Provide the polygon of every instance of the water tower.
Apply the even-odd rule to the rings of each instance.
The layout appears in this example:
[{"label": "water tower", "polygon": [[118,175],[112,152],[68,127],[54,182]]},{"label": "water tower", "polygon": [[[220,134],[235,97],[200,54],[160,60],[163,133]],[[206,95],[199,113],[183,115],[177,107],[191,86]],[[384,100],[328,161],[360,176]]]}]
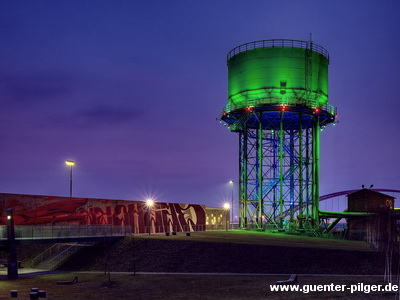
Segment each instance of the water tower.
[{"label": "water tower", "polygon": [[227,56],[228,74],[228,103],[222,113],[220,118],[232,132],[238,133],[239,139],[239,205],[240,227],[252,227],[256,229],[274,228],[279,230],[316,228],[319,224],[320,131],[328,124],[335,122],[336,112],[335,108],[328,104],[328,76],[329,54],[324,48],[310,41],[276,39],[251,42],[239,46],[230,51]]}]

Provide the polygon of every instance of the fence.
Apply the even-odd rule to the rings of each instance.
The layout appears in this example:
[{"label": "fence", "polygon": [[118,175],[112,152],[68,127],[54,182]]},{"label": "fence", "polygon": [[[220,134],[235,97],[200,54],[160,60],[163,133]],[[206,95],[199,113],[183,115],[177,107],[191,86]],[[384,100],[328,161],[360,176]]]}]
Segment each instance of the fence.
[{"label": "fence", "polygon": [[[128,235],[132,233],[132,226],[95,225],[20,225],[14,227],[16,239],[51,239],[71,237],[71,238],[82,237],[118,236]],[[4,225],[0,227],[0,239],[7,239],[7,227]]]},{"label": "fence", "polygon": [[[169,225],[167,226],[146,226],[145,228],[145,232],[143,233],[162,233],[181,232],[185,232],[202,231],[206,231],[206,225]],[[142,233],[144,232],[139,232],[138,228],[136,226],[134,232],[135,234]],[[207,231],[208,229],[209,225],[208,227],[207,225]]]},{"label": "fence", "polygon": [[[213,230],[226,230],[228,225],[228,229],[234,229],[238,228],[238,224],[230,224],[206,225],[178,225],[156,226],[146,226],[140,230],[135,226],[134,231],[131,225],[124,226],[106,225],[18,225],[14,226],[16,239],[46,239],[69,238],[73,238],[120,236],[135,234],[147,234],[181,232],[187,232]],[[0,240],[7,240],[7,225],[0,225]]]}]

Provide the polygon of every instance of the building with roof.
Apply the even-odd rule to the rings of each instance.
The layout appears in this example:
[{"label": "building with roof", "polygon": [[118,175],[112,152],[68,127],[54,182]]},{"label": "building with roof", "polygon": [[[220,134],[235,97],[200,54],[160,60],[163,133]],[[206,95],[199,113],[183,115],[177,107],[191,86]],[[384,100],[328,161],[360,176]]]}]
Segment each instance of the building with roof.
[{"label": "building with roof", "polygon": [[348,195],[348,212],[365,213],[358,216],[352,216],[347,218],[348,228],[348,238],[358,240],[366,240],[375,244],[388,240],[391,236],[396,235],[397,230],[396,225],[399,214],[394,207],[395,198],[391,196],[369,189],[364,188]]}]

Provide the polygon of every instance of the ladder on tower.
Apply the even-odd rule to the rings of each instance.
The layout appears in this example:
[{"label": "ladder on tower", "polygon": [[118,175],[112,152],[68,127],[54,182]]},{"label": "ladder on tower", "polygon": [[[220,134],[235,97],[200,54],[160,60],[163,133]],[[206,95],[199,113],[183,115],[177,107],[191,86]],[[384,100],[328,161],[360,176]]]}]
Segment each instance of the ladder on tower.
[{"label": "ladder on tower", "polygon": [[310,100],[312,87],[312,52],[313,44],[311,40],[311,38],[309,42],[307,42],[305,53],[305,101]]}]

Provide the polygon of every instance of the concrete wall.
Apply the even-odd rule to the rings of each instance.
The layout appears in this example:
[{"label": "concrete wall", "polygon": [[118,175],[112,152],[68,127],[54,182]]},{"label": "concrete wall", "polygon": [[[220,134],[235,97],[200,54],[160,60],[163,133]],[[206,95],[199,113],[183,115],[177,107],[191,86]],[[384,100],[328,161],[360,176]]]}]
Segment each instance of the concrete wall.
[{"label": "concrete wall", "polygon": [[144,202],[134,201],[87,198],[75,198],[52,196],[9,194],[0,193],[0,225],[6,225],[6,212],[9,207],[13,209],[15,225],[107,225],[122,226],[126,225],[131,226],[134,233],[157,232],[191,231],[206,230],[206,211],[204,205],[170,203],[156,202],[153,208],[148,208]]}]

